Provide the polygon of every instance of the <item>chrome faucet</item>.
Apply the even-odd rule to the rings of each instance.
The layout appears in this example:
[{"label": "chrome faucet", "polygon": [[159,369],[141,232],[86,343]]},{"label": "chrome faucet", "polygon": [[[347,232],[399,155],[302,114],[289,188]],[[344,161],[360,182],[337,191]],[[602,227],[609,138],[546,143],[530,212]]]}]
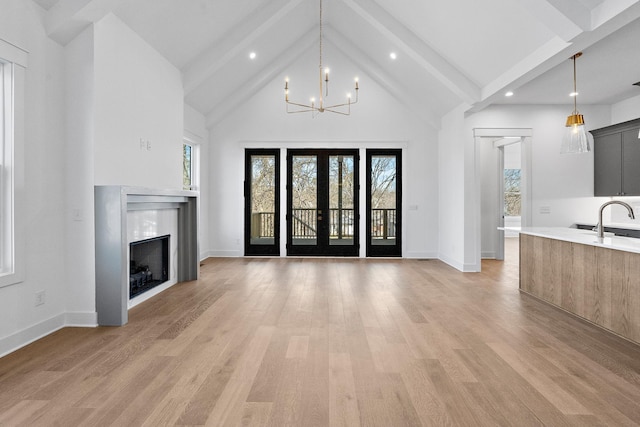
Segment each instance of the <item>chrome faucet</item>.
[{"label": "chrome faucet", "polygon": [[596,229],[598,237],[604,237],[603,215],[603,211],[606,206],[613,204],[618,204],[623,206],[627,208],[629,218],[636,219],[634,214],[633,209],[629,204],[621,201],[613,200],[605,203],[599,208],[598,225],[597,223]]}]

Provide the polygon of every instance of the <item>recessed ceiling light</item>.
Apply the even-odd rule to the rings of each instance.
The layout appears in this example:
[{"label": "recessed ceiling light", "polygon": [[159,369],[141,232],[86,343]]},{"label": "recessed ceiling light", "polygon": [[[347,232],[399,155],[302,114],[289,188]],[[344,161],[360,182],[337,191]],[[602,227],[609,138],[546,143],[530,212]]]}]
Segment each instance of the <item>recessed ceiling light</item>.
[{"label": "recessed ceiling light", "polygon": [[397,58],[397,54],[395,52],[391,52],[390,55],[389,55],[392,60],[398,59]]},{"label": "recessed ceiling light", "polygon": [[256,54],[255,52],[251,52],[249,55],[249,58],[253,60],[254,59],[256,58]]},{"label": "recessed ceiling light", "polygon": [[507,91],[505,94],[506,97],[510,97],[514,95],[514,92],[510,91]]}]

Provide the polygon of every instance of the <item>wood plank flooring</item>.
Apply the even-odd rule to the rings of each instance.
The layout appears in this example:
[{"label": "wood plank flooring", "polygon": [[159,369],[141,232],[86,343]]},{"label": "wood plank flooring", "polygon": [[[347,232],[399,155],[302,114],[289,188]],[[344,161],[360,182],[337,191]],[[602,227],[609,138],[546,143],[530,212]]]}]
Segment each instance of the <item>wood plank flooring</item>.
[{"label": "wood plank flooring", "polygon": [[463,274],[436,260],[289,259],[208,259],[202,266],[200,280],[177,285],[132,310],[126,327],[65,328],[0,360],[0,425],[123,426],[205,425],[220,426],[540,426],[640,426],[640,348],[518,291],[518,267],[512,261],[483,261],[483,272]]}]

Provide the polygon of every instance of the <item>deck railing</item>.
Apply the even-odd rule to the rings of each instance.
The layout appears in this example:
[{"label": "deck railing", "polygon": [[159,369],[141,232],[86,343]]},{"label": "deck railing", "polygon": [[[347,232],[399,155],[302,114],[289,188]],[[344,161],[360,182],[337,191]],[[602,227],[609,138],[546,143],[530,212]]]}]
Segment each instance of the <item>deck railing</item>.
[{"label": "deck railing", "polygon": [[[292,210],[292,231],[294,239],[311,239],[317,237],[317,209],[308,208]],[[344,239],[354,237],[354,209],[329,209],[329,228],[330,238]],[[372,209],[371,216],[371,230],[373,238],[382,239],[396,238],[396,209]],[[274,237],[275,212],[257,212],[253,214],[251,233],[252,238],[270,238]]]},{"label": "deck railing", "polygon": [[396,237],[396,209],[372,209],[371,214],[371,230],[372,238],[379,239],[388,239]]}]

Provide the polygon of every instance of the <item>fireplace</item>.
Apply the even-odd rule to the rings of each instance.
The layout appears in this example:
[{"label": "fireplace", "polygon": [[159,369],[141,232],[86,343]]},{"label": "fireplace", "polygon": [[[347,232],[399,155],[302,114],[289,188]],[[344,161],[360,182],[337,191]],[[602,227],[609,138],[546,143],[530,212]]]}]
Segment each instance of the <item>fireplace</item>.
[{"label": "fireplace", "polygon": [[169,280],[169,248],[170,236],[167,235],[129,243],[129,300],[164,283]]},{"label": "fireplace", "polygon": [[[128,309],[179,283],[198,279],[199,265],[198,240],[198,193],[193,191],[152,189],[122,186],[95,186],[95,222],[96,244],[95,260],[96,280],[96,309],[98,316],[98,324],[104,326],[118,326],[128,323]],[[167,260],[167,268],[145,259],[136,258],[133,268],[130,256],[138,250],[136,242],[154,241],[153,245],[160,245],[160,249],[153,249],[149,252],[165,253]],[[167,237],[166,248],[162,249],[161,240]],[[149,287],[156,281],[164,281],[153,287]],[[131,292],[132,278],[134,287]]]}]

